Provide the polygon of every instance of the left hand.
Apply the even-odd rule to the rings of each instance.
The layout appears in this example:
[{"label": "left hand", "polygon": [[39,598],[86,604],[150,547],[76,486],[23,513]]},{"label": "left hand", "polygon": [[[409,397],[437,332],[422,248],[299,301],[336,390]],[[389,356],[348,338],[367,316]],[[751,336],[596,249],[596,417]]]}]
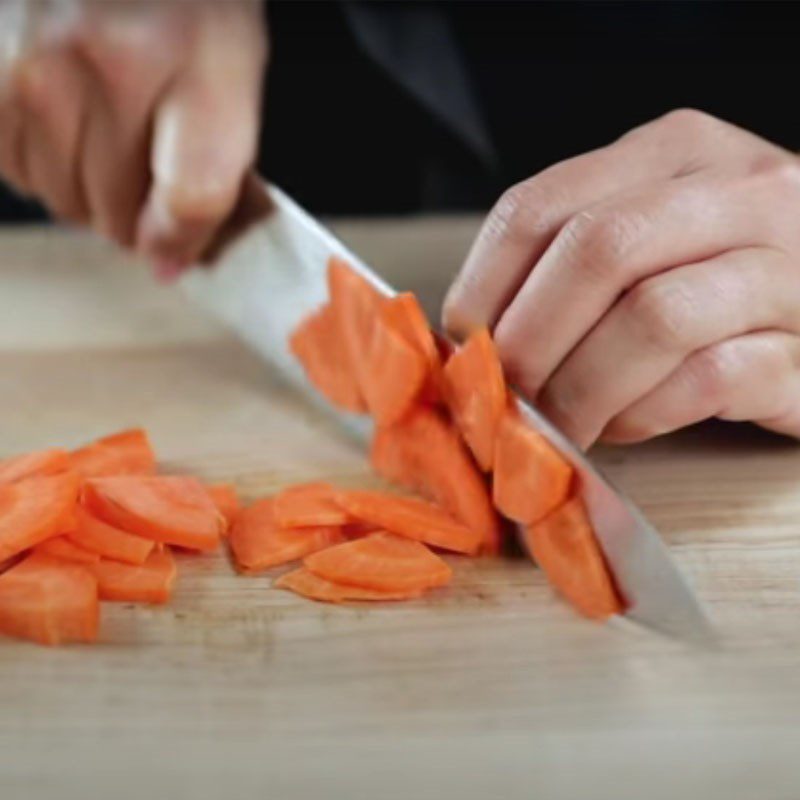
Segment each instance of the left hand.
[{"label": "left hand", "polygon": [[599,440],[633,443],[712,417],[753,421],[773,430],[800,437],[800,160],[794,155],[750,133],[696,111],[681,109],[633,131],[611,145],[561,163],[507,190],[490,213],[445,303],[444,326],[458,338],[481,324],[492,328],[509,379],[581,447]]}]

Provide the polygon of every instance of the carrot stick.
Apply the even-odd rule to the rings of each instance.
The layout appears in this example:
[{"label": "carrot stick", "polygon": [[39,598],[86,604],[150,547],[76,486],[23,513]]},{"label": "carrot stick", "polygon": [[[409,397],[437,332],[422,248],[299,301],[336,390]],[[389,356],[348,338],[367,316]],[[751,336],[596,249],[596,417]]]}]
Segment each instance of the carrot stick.
[{"label": "carrot stick", "polygon": [[350,517],[335,501],[336,490],[330,484],[322,482],[314,482],[291,486],[278,493],[274,498],[273,510],[276,523],[279,527],[288,528],[315,526],[342,526],[352,521]]},{"label": "carrot stick", "polygon": [[169,547],[160,547],[153,550],[144,563],[138,565],[128,564],[103,558],[88,566],[97,580],[99,595],[102,600],[162,604],[169,602],[177,573],[176,563]]},{"label": "carrot stick", "polygon": [[307,598],[314,600],[331,603],[340,603],[364,601],[394,601],[414,598],[420,596],[424,591],[420,589],[388,590],[380,590],[336,583],[329,581],[314,574],[305,567],[301,567],[280,576],[273,584],[274,588],[285,589]]},{"label": "carrot stick", "polygon": [[136,565],[143,564],[156,545],[154,541],[126,532],[104,522],[79,503],[75,510],[76,516],[76,529],[68,534],[68,538],[81,547],[102,557]]},{"label": "carrot stick", "polygon": [[41,543],[34,548],[34,552],[54,557],[85,564],[99,561],[100,556],[96,553],[86,549],[71,541],[69,537],[61,535],[49,539]]},{"label": "carrot stick", "polygon": [[130,429],[107,436],[70,453],[71,466],[85,478],[134,474],[152,474],[155,470],[155,456],[146,432],[141,429]]},{"label": "carrot stick", "polygon": [[236,487],[232,484],[215,484],[207,487],[208,492],[218,511],[224,518],[228,528],[232,525],[234,519],[241,509],[241,507]]},{"label": "carrot stick", "polygon": [[53,475],[66,471],[70,468],[69,454],[64,450],[59,448],[52,448],[19,455],[0,461],[0,485],[12,483],[29,478]]}]

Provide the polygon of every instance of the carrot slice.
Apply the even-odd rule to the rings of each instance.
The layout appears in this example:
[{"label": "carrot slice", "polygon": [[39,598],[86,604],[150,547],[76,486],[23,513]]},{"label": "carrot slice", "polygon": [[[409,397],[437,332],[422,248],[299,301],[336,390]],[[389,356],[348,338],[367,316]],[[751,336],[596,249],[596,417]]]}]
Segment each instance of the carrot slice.
[{"label": "carrot slice", "polygon": [[303,563],[312,573],[332,582],[384,591],[424,590],[448,584],[452,576],[452,571],[448,565],[422,543],[384,532],[379,532],[366,537],[334,546],[307,556]]},{"label": "carrot slice", "polygon": [[456,552],[472,554],[479,549],[482,539],[481,533],[470,529],[455,520],[435,505],[415,498],[401,497],[383,492],[365,491],[339,492],[336,502],[353,517],[390,532],[431,545]]},{"label": "carrot slice", "polygon": [[491,501],[486,483],[463,444],[455,428],[436,411],[420,405],[388,430],[377,432],[373,443],[371,457],[374,468],[384,477],[421,492],[435,501],[459,521],[482,536],[481,552],[489,554],[498,552],[500,541],[500,523]]},{"label": "carrot slice", "polygon": [[374,287],[342,259],[335,256],[328,261],[328,282],[330,298],[340,339],[347,357],[347,374],[354,376],[362,397],[366,397],[366,388],[372,377],[369,372],[367,355],[372,338],[374,324],[378,309],[384,299]]},{"label": "carrot slice", "polygon": [[275,519],[273,498],[266,498],[246,508],[238,515],[231,530],[229,538],[235,560],[240,571],[255,572],[293,561],[343,540],[343,536],[340,527],[319,526],[289,529],[278,526]]},{"label": "carrot slice", "polygon": [[506,389],[502,368],[489,332],[486,328],[481,328],[472,334],[461,348],[454,353],[444,367],[446,399],[452,415],[480,467],[486,472],[492,469],[494,458],[494,448],[497,431],[506,407]]},{"label": "carrot slice", "polygon": [[86,564],[99,561],[100,556],[96,553],[86,549],[71,541],[69,537],[62,535],[51,538],[41,543],[34,548],[34,552],[40,553],[46,555]]},{"label": "carrot slice", "polygon": [[0,633],[49,645],[56,645],[66,642],[91,642],[97,639],[99,619],[99,605],[96,579],[84,566],[40,554],[33,554],[0,576]]},{"label": "carrot slice", "polygon": [[139,475],[152,474],[155,470],[155,456],[146,432],[141,429],[130,429],[107,436],[70,453],[71,466],[85,478],[132,474]]},{"label": "carrot slice", "polygon": [[80,480],[77,474],[72,471],[53,476],[34,478],[0,487],[0,562],[70,528],[73,523],[73,510],[79,490]]},{"label": "carrot slice", "polygon": [[156,541],[201,551],[214,550],[218,544],[225,522],[208,494],[206,487],[197,479],[186,476],[152,476],[125,475],[110,477],[95,478],[85,482],[84,501],[88,509],[102,520],[127,532]]},{"label": "carrot slice", "polygon": [[524,539],[530,552],[553,586],[580,612],[589,618],[602,619],[622,611],[623,606],[615,589],[613,581],[595,536],[583,503],[578,497],[573,497],[539,522],[524,529]]},{"label": "carrot slice", "polygon": [[207,487],[208,492],[218,511],[224,518],[229,528],[241,508],[240,502],[236,488],[233,484],[215,484]]},{"label": "carrot slice", "polygon": [[76,508],[76,529],[68,534],[68,538],[81,547],[106,558],[137,565],[144,563],[155,546],[155,541],[126,532],[102,521],[79,503]]},{"label": "carrot slice", "polygon": [[176,563],[169,547],[160,547],[153,550],[144,563],[138,565],[128,564],[104,558],[88,567],[96,578],[100,598],[104,600],[126,602],[138,602],[156,604],[164,604],[170,600],[177,573]]},{"label": "carrot slice", "polygon": [[285,589],[307,598],[319,601],[333,603],[342,603],[356,601],[394,601],[414,598],[419,596],[423,593],[423,589],[385,590],[370,589],[363,587],[334,583],[316,575],[306,568],[302,567],[281,575],[272,585],[276,588]]},{"label": "carrot slice", "polygon": [[533,524],[544,517],[564,502],[568,495],[572,479],[572,468],[543,436],[529,426],[516,414],[512,412],[505,415],[500,425],[496,442],[493,491],[495,505],[506,517],[523,524]]},{"label": "carrot slice", "polygon": [[337,317],[331,304],[327,304],[303,320],[291,335],[289,342],[290,350],[302,364],[309,380],[330,402],[339,407],[352,412],[361,413],[366,409],[358,383],[350,365],[349,354],[345,346],[345,341],[340,334]]},{"label": "carrot slice", "polygon": [[296,485],[284,489],[274,497],[274,506],[273,510],[276,523],[279,527],[290,528],[313,526],[342,526],[352,521],[349,515],[334,500],[337,491],[329,483],[315,482]]},{"label": "carrot slice", "polygon": [[70,468],[69,454],[64,450],[59,448],[53,448],[28,453],[16,456],[0,461],[0,485],[14,482],[33,477],[39,477],[57,474],[65,471]]}]

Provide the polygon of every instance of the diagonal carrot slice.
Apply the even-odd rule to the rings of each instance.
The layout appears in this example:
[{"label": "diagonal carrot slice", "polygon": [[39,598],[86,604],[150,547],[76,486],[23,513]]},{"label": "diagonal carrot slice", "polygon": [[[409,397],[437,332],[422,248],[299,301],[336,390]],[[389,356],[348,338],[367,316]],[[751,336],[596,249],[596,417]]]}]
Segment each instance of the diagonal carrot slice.
[{"label": "diagonal carrot slice", "polygon": [[227,528],[229,528],[241,508],[239,497],[236,487],[232,484],[221,483],[223,484],[215,484],[207,487],[208,492],[218,511],[222,515],[226,522]]},{"label": "diagonal carrot slice", "polygon": [[142,429],[130,429],[104,437],[77,450],[70,453],[71,466],[85,478],[119,475],[138,474],[144,475],[154,473],[156,464],[154,453],[146,432]]},{"label": "diagonal carrot slice", "polygon": [[457,521],[433,504],[415,498],[401,497],[383,492],[365,491],[339,492],[336,499],[338,504],[353,517],[390,532],[431,545],[456,552],[473,554],[480,548],[482,538],[480,531],[473,531]]},{"label": "diagonal carrot slice", "polygon": [[86,482],[84,489],[84,501],[88,509],[102,520],[127,532],[156,541],[200,551],[215,550],[225,524],[203,484],[195,478],[180,476],[149,476],[125,475],[92,479]]},{"label": "diagonal carrot slice", "polygon": [[238,515],[231,530],[229,538],[235,561],[241,571],[255,572],[303,558],[309,554],[342,541],[343,537],[340,527],[322,526],[289,529],[278,526],[275,519],[273,498],[266,498],[246,508]]},{"label": "diagonal carrot slice", "polygon": [[155,541],[126,532],[102,521],[79,503],[75,510],[76,528],[68,534],[68,538],[84,549],[95,552],[99,556],[136,565],[144,563],[155,546]]},{"label": "diagonal carrot slice", "polygon": [[524,539],[531,554],[546,575],[550,583],[579,611],[587,617],[601,619],[621,612],[623,608],[604,558],[596,539],[584,506],[579,498],[573,497],[542,520],[526,528],[524,532]]},{"label": "diagonal carrot slice", "polygon": [[315,526],[342,526],[352,522],[351,518],[335,501],[336,490],[330,484],[323,482],[314,482],[296,485],[284,489],[275,496],[273,510],[276,523],[279,527],[288,528]]},{"label": "diagonal carrot slice", "polygon": [[452,355],[444,367],[445,394],[452,416],[481,468],[486,472],[493,467],[495,440],[506,406],[506,389],[502,368],[489,332],[486,328],[481,328],[472,334],[463,346]]},{"label": "diagonal carrot slice", "polygon": [[364,601],[395,601],[411,599],[419,596],[423,593],[423,589],[387,590],[380,590],[336,583],[329,581],[314,574],[305,567],[301,567],[280,576],[272,585],[276,588],[285,589],[307,598],[314,600],[331,603],[340,603]]},{"label": "diagonal carrot slice", "polygon": [[156,604],[164,604],[170,599],[177,574],[177,569],[174,557],[168,547],[158,547],[152,551],[144,563],[138,565],[128,564],[103,558],[88,567],[97,580],[99,596],[104,600],[124,602],[138,602]]},{"label": "diagonal carrot slice", "polygon": [[93,563],[98,561],[100,557],[97,553],[91,551],[84,548],[70,540],[69,536],[61,535],[49,539],[41,543],[34,548],[34,552],[54,557],[85,564]]},{"label": "diagonal carrot slice", "polygon": [[0,576],[0,633],[49,645],[56,645],[67,642],[91,642],[97,639],[99,619],[99,606],[96,580],[85,566],[39,554],[33,554]]},{"label": "diagonal carrot slice", "polygon": [[70,528],[73,523],[73,511],[79,490],[80,480],[75,472],[66,472],[58,475],[34,478],[0,487],[0,562]]},{"label": "diagonal carrot slice", "polygon": [[368,536],[331,547],[308,556],[304,560],[304,564],[312,573],[332,582],[384,591],[394,591],[423,590],[448,584],[452,576],[452,570],[441,558],[432,552],[422,543],[384,532],[379,532]]},{"label": "diagonal carrot slice", "polygon": [[511,411],[503,416],[496,442],[493,493],[495,505],[506,517],[523,524],[531,524],[537,522],[564,502],[568,495],[572,479],[572,468],[543,436],[529,426],[515,412]]},{"label": "diagonal carrot slice", "polygon": [[69,454],[65,450],[58,448],[53,448],[28,453],[16,456],[0,461],[0,485],[15,482],[33,477],[40,477],[57,474],[66,471],[70,468]]}]

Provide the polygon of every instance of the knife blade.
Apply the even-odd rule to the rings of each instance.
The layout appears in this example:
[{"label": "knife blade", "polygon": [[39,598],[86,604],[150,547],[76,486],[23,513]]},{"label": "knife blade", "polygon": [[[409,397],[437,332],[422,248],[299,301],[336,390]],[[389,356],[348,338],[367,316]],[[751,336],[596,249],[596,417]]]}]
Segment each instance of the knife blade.
[{"label": "knife blade", "polygon": [[[327,300],[326,264],[331,255],[341,256],[388,297],[395,291],[343,244],[277,187],[251,180],[233,224],[225,234],[225,241],[208,265],[189,271],[181,280],[183,289],[194,301],[229,326],[289,382],[311,398],[351,434],[366,442],[372,428],[367,418],[342,412],[321,400],[288,348],[289,336],[298,323]],[[546,437],[575,468],[579,486],[602,549],[627,604],[626,618],[667,635],[697,641],[710,641],[713,632],[705,612],[659,536],[637,507],[607,480],[588,458],[529,403],[521,401],[520,406],[529,423]]]}]

